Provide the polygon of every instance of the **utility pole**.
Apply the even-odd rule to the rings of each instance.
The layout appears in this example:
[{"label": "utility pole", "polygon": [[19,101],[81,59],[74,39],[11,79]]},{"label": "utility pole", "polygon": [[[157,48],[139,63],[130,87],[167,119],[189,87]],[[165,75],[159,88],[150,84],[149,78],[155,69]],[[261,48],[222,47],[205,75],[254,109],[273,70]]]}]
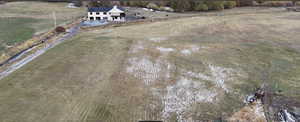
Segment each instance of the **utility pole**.
[{"label": "utility pole", "polygon": [[52,12],[54,23],[54,28],[58,27],[57,26],[56,17],[55,11]]}]

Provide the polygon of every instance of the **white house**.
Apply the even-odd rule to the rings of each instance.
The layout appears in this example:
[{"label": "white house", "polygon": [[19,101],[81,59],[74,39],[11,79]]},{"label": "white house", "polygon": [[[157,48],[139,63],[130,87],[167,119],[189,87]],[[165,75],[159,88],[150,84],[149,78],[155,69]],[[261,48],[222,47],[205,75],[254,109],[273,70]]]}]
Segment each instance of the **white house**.
[{"label": "white house", "polygon": [[125,21],[125,12],[123,8],[116,6],[112,6],[114,7],[96,7],[88,8],[88,20],[92,21],[93,20],[100,20],[117,21]]}]

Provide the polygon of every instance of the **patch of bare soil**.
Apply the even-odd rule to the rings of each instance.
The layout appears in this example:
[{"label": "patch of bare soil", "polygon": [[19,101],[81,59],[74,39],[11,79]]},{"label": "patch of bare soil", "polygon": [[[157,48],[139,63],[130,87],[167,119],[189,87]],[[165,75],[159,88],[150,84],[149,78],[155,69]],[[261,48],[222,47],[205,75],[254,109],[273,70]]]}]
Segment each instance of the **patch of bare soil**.
[{"label": "patch of bare soil", "polygon": [[229,121],[236,122],[240,121],[241,122],[267,122],[267,121],[264,114],[263,106],[261,102],[262,101],[258,101],[250,105],[248,105],[244,107],[237,112],[236,112],[227,120]]}]

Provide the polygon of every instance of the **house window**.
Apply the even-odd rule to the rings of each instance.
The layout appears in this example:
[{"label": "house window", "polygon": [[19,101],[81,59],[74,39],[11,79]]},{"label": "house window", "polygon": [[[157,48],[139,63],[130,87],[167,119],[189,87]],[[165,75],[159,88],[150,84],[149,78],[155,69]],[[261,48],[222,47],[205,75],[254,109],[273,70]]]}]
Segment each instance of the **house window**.
[{"label": "house window", "polygon": [[92,12],[90,12],[90,15],[92,15]]},{"label": "house window", "polygon": [[105,12],[102,14],[106,15],[108,13]]},{"label": "house window", "polygon": [[104,20],[107,20],[109,18],[107,17],[103,17]]},{"label": "house window", "polygon": [[96,15],[99,15],[99,12],[96,12]]},{"label": "house window", "polygon": [[101,20],[101,17],[96,17],[96,20]]},{"label": "house window", "polygon": [[94,20],[94,17],[90,17],[90,20]]},{"label": "house window", "polygon": [[121,17],[125,17],[126,16],[125,13],[121,13],[120,16]]}]

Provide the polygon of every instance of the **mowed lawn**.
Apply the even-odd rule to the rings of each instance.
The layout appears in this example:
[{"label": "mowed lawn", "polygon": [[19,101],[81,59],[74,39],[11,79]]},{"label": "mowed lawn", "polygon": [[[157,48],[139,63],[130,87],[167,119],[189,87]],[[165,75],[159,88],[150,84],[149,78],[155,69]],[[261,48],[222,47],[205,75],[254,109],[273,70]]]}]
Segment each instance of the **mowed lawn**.
[{"label": "mowed lawn", "polygon": [[58,3],[36,2],[10,2],[0,6],[0,52],[3,53],[9,48],[15,45],[25,41],[31,38],[32,36],[40,34],[54,28],[53,11],[55,13],[57,20],[57,25],[64,24],[84,15],[85,11],[85,8],[66,8],[67,3]]},{"label": "mowed lawn", "polygon": [[1,43],[0,50],[2,50],[6,48],[7,46],[12,45],[16,43],[24,41],[31,38],[34,33],[35,30],[32,28],[31,27],[32,24],[36,22],[36,20],[35,19],[27,18],[0,18],[0,26],[1,30],[0,31]]},{"label": "mowed lawn", "polygon": [[162,120],[169,122],[188,120],[215,120],[228,118],[242,107],[245,96],[252,92],[264,83],[268,85],[275,91],[282,91],[279,93],[300,100],[300,75],[300,48],[299,35],[300,26],[299,13],[287,12],[285,13],[253,14],[225,16],[208,16],[188,18],[114,28],[110,28],[88,31],[81,31],[81,33],[50,50],[46,53],[0,81],[0,120],[7,121],[37,122],[44,121],[54,122],[65,121],[77,121],[134,122],[141,120]]}]

